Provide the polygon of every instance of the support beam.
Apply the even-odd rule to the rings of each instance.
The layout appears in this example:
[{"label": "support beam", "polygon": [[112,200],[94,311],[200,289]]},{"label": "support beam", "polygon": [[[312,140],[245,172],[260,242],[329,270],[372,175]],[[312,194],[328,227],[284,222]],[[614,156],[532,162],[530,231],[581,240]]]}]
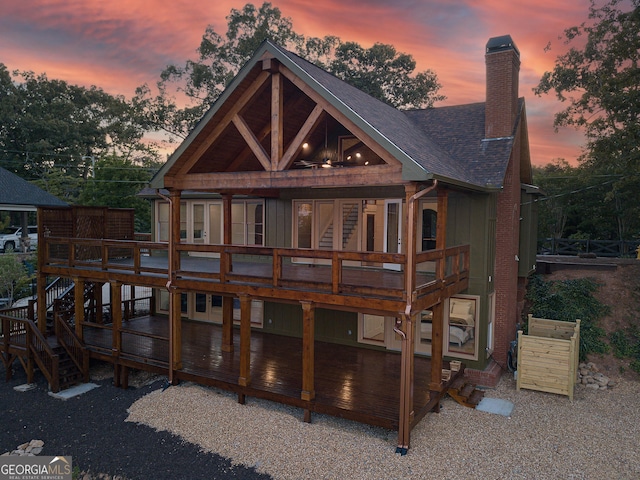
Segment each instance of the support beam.
[{"label": "support beam", "polygon": [[[37,299],[40,299],[37,303],[37,322],[39,331],[46,337],[47,312],[46,289],[46,274],[38,272],[37,279]],[[42,253],[38,252],[38,257],[40,257]],[[40,247],[39,250],[44,249],[44,247]],[[43,263],[39,263],[41,266]]]},{"label": "support beam", "polygon": [[[176,278],[176,273],[180,267],[180,260],[179,253],[176,249],[180,242],[180,214],[181,190],[170,190],[169,242],[168,249],[169,253],[168,264],[169,262],[167,289],[169,293],[169,338],[168,379],[170,384],[176,384],[177,380],[174,376],[174,371],[179,365],[181,356],[180,349],[180,338],[179,334],[181,318],[181,301],[180,294],[173,284]],[[176,339],[176,332],[178,332],[178,336]]]},{"label": "support beam", "polygon": [[[232,194],[222,194],[223,204],[223,245],[231,245],[232,241]],[[226,283],[226,273],[232,271],[232,258],[230,254],[223,250],[220,255],[220,283]]]},{"label": "support beam", "polygon": [[75,333],[77,337],[81,340],[83,339],[83,334],[82,325],[84,321],[84,297],[85,281],[77,277],[73,278],[74,284],[74,304],[75,326]]},{"label": "support beam", "polygon": [[[182,369],[181,342],[182,321],[181,298],[182,292],[172,287],[170,295],[173,300],[171,303],[172,305],[172,310],[171,314],[173,318],[172,325],[172,345],[173,345],[171,358],[172,366],[172,370],[178,370]],[[173,383],[178,383],[174,381]]]},{"label": "support beam", "polygon": [[231,119],[236,128],[261,164],[266,171],[271,171],[271,167],[272,161],[267,153],[249,127],[241,116],[237,114]]},{"label": "support beam", "polygon": [[431,378],[429,386],[431,393],[431,398],[435,395],[439,395],[442,390],[442,373],[443,357],[444,307],[442,301],[432,306],[432,316],[431,369]]},{"label": "support beam", "polygon": [[284,97],[283,78],[280,73],[272,73],[271,102],[271,171],[277,170],[279,162],[282,157],[284,148],[283,122],[284,116]]},{"label": "support beam", "polygon": [[[118,360],[122,347],[122,310],[121,305],[122,295],[121,290],[122,284],[118,282],[110,282],[110,289],[111,312],[112,326],[112,355],[114,358],[114,365],[117,369],[114,373],[114,381],[118,387],[119,386],[120,378],[120,371],[118,367]],[[76,282],[76,289],[78,285]]]},{"label": "support beam", "polygon": [[415,341],[415,330],[419,315],[412,317],[403,313],[400,322],[400,328],[393,329],[402,336],[401,349],[401,372],[399,424],[397,453],[406,454],[410,446],[411,423],[414,416],[414,404],[413,397]]},{"label": "support beam", "polygon": [[314,356],[315,334],[315,305],[311,302],[303,301],[301,303],[303,311],[303,337],[302,360],[302,386],[301,399],[309,401],[315,399],[314,374]]},{"label": "support beam", "polygon": [[222,296],[222,341],[221,350],[224,352],[234,352],[233,333],[233,297],[227,296]]},{"label": "support beam", "polygon": [[240,324],[240,375],[238,381],[239,385],[244,386],[248,386],[250,383],[250,365],[251,343],[251,297],[247,295],[241,295],[240,298],[241,313]]},{"label": "support beam", "polygon": [[95,311],[95,321],[99,324],[103,324],[103,289],[104,283],[100,282],[94,282],[94,292],[93,292]]}]

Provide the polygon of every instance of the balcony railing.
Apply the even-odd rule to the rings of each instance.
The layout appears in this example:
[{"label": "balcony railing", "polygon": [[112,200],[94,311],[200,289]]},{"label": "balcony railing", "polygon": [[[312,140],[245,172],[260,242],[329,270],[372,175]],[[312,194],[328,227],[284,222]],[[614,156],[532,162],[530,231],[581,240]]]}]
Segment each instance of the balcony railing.
[{"label": "balcony railing", "polygon": [[[468,277],[469,265],[469,245],[416,253],[414,264],[415,272],[406,272],[407,254],[261,247],[257,246],[178,244],[174,266],[176,286],[180,283],[206,282],[233,285],[248,285],[276,289],[305,290],[334,295],[349,295],[372,296],[397,300],[406,300],[407,274],[414,275],[412,283],[414,300]],[[156,242],[61,238],[48,237],[44,243],[44,265],[80,269],[127,272],[137,275],[169,275],[169,244]]]}]

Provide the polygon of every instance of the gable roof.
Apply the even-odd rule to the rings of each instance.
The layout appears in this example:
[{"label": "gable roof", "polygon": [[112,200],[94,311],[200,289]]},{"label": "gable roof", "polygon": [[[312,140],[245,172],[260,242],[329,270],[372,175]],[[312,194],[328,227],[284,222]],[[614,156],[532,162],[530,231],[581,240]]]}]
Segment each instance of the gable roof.
[{"label": "gable roof", "polygon": [[406,181],[423,181],[435,178],[448,183],[463,185],[470,188],[491,189],[501,188],[513,145],[513,137],[484,140],[484,103],[410,111],[401,111],[372,97],[295,54],[267,40],[263,43],[189,135],[150,182],[153,188],[164,188],[163,177],[192,143],[207,124],[259,61],[267,56],[271,56],[288,68],[310,88],[375,141],[402,164],[402,179]]},{"label": "gable roof", "polygon": [[[471,183],[481,186],[490,187],[501,187],[514,143],[514,136],[485,139],[485,102],[404,112],[418,127],[423,133],[427,135],[449,155],[466,168]],[[524,99],[520,99],[519,112],[524,106]],[[517,122],[514,126],[514,134],[517,127]]]},{"label": "gable roof", "polygon": [[44,206],[67,206],[67,204],[61,200],[9,171],[0,166],[0,210],[33,210],[37,207]]}]

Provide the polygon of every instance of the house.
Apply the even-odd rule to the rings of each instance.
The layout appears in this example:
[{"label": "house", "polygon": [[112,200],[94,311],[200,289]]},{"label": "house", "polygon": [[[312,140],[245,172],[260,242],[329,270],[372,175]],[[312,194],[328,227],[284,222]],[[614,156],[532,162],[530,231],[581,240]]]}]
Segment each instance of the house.
[{"label": "house", "polygon": [[[477,104],[402,112],[374,99],[270,41],[265,41],[152,181],[154,226],[151,241],[136,241],[126,212],[107,209],[41,209],[40,237],[38,298],[46,298],[45,276],[72,277],[75,287],[72,323],[55,315],[58,339],[81,367],[87,355],[114,363],[116,383],[126,384],[129,367],[165,372],[171,383],[190,380],[235,391],[240,402],[252,395],[301,407],[308,422],[315,411],[398,429],[398,452],[409,449],[411,430],[428,411],[438,411],[440,400],[463,375],[487,386],[497,382],[519,319],[519,304],[528,275],[535,266],[535,189],[532,185],[524,99],[518,98],[519,53],[510,36],[491,38],[486,46],[487,99]],[[152,298],[122,301],[122,288],[152,287]],[[37,319],[47,317],[46,302],[37,303]],[[99,292],[109,283],[111,296],[107,306]],[[136,316],[138,300],[146,302],[145,317]],[[45,322],[38,322],[39,333],[46,336]],[[452,360],[462,361],[462,369],[453,368]]]},{"label": "house", "polygon": [[19,225],[21,235],[20,238],[11,238],[1,244],[0,247],[3,251],[8,247],[4,243],[10,244],[11,249],[18,247],[20,242],[28,250],[27,243],[30,243],[28,223],[29,217],[29,212],[35,213],[38,207],[49,206],[66,206],[67,204],[56,197],[28,182],[11,172],[1,167],[0,168],[0,211],[14,212],[19,213],[20,220]]}]

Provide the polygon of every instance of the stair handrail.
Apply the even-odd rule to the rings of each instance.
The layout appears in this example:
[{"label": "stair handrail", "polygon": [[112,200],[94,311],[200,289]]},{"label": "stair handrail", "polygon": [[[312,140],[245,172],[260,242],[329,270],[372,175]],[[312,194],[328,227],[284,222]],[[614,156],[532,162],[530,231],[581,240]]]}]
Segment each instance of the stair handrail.
[{"label": "stair handrail", "polygon": [[55,334],[59,343],[65,350],[74,363],[83,375],[83,381],[86,383],[89,379],[89,353],[83,342],[77,337],[75,333],[60,314],[56,313],[54,317],[54,324]]},{"label": "stair handrail", "polygon": [[39,330],[34,322],[29,319],[14,319],[13,321],[19,322],[25,324],[26,334],[26,342],[28,350],[33,356],[33,358],[47,380],[51,388],[52,392],[56,393],[60,390],[59,381],[59,356],[53,350],[42,333]]}]

